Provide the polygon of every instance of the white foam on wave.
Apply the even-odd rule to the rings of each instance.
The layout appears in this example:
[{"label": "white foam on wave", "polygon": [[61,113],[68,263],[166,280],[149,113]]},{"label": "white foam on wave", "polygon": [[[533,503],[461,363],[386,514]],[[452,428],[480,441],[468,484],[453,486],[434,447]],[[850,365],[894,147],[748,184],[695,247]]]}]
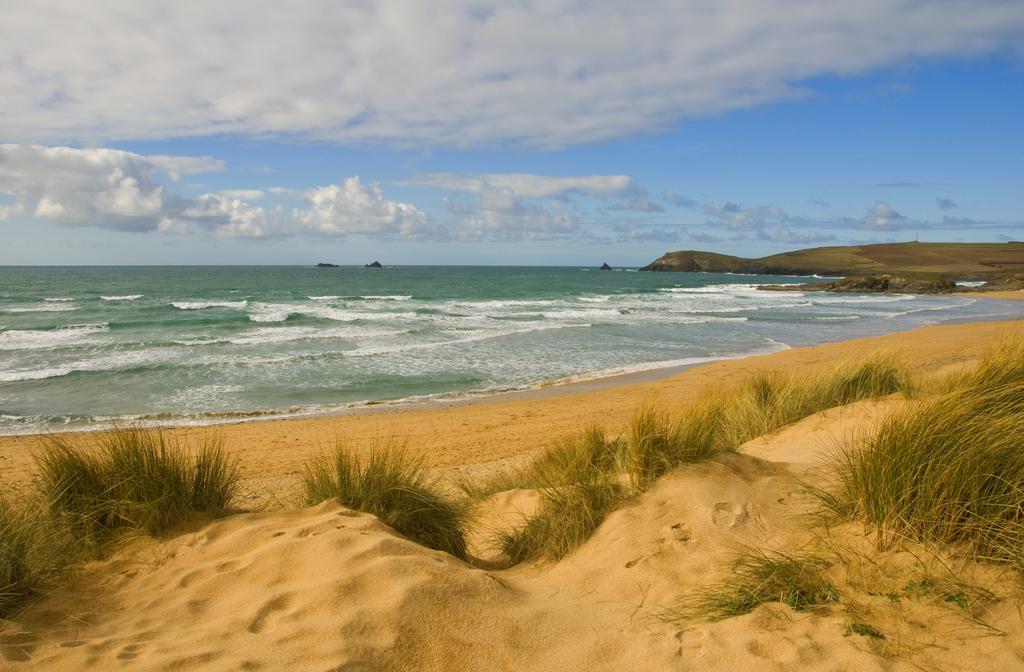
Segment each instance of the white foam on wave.
[{"label": "white foam on wave", "polygon": [[180,310],[199,310],[215,308],[244,309],[249,305],[247,300],[239,301],[188,301],[172,302],[171,305]]},{"label": "white foam on wave", "polygon": [[303,315],[343,322],[351,322],[361,320],[377,320],[414,319],[418,315],[413,312],[374,312],[349,310],[318,305],[255,303],[249,315],[249,319],[254,322],[282,322],[292,315]]},{"label": "white foam on wave", "polygon": [[306,340],[339,339],[350,339],[354,340],[376,338],[394,335],[399,332],[377,329],[368,329],[357,327],[340,327],[324,329],[313,327],[295,326],[297,327],[265,327],[257,328],[239,335],[224,339],[228,343],[238,345],[256,345],[282,343]]},{"label": "white foam on wave", "polygon": [[540,299],[533,300],[511,299],[506,300],[457,301],[450,301],[447,305],[451,307],[466,308],[486,311],[511,307],[528,306],[552,306],[562,304],[564,305],[564,301],[560,300]]},{"label": "white foam on wave", "polygon": [[100,296],[100,299],[104,301],[133,301],[143,297],[145,295],[139,294],[132,295],[122,295],[104,296]]},{"label": "white foam on wave", "polygon": [[814,305],[870,304],[878,304],[893,303],[917,299],[920,297],[910,294],[846,294],[845,293],[838,295],[829,295],[815,296],[813,300]]},{"label": "white foam on wave", "polygon": [[90,336],[108,331],[107,323],[71,325],[48,330],[16,330],[0,329],[0,350],[30,350],[47,349],[71,345],[86,344],[93,341]]},{"label": "white foam on wave", "polygon": [[577,297],[578,301],[589,303],[606,303],[611,299],[611,295],[596,295],[592,296],[583,296]]},{"label": "white foam on wave", "polygon": [[359,298],[366,300],[389,301],[408,301],[412,299],[412,295],[366,295]]},{"label": "white foam on wave", "polygon": [[539,314],[548,319],[587,319],[611,317],[618,317],[622,315],[620,309],[607,309],[596,308],[592,309],[571,309],[555,311],[544,311]]},{"label": "white foam on wave", "polygon": [[44,312],[58,312],[73,311],[78,309],[77,307],[62,301],[63,302],[51,302],[39,304],[19,305],[4,306],[0,308],[0,313],[21,313]]},{"label": "white foam on wave", "polygon": [[336,300],[341,297],[337,295],[318,295],[314,296],[312,295],[307,297],[308,299],[316,301],[327,301]]},{"label": "white foam on wave", "polygon": [[123,367],[162,361],[162,354],[152,351],[131,351],[111,354],[90,359],[77,361],[51,367],[32,369],[0,370],[0,382],[13,382],[49,379],[63,377],[75,372],[116,370]]},{"label": "white foam on wave", "polygon": [[69,297],[44,297],[44,301],[49,302],[70,302],[76,299]]},{"label": "white foam on wave", "polygon": [[363,357],[419,350],[427,350],[468,343],[488,340],[533,332],[572,329],[589,328],[593,325],[587,323],[558,325],[548,324],[538,324],[527,326],[520,326],[498,330],[493,329],[470,331],[466,336],[444,340],[415,343],[409,343],[379,346],[364,346],[344,354],[348,357]]},{"label": "white foam on wave", "polygon": [[727,293],[758,291],[759,284],[730,283],[726,284],[708,285],[700,287],[683,287],[661,288],[658,291],[675,294],[679,293],[686,294]]}]

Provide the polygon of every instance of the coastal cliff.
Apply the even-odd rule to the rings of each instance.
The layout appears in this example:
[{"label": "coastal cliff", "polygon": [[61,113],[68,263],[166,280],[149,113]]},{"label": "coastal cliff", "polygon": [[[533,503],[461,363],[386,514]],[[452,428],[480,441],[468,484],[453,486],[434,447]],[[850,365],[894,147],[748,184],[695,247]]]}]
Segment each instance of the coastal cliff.
[{"label": "coastal cliff", "polygon": [[706,272],[744,273],[766,275],[817,275],[859,279],[843,283],[822,283],[820,288],[832,291],[875,291],[948,292],[954,288],[953,279],[987,281],[986,289],[1014,284],[1013,279],[1024,273],[1024,243],[927,243],[909,242],[857,246],[836,246],[804,249],[751,259],[711,252],[688,250],[667,253],[641,269],[645,271]]}]

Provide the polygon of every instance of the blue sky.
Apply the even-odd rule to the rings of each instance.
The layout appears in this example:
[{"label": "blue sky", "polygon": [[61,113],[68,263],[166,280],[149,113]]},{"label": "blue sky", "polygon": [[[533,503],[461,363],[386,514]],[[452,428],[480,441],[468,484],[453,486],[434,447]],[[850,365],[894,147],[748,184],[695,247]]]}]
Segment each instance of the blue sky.
[{"label": "blue sky", "polygon": [[396,264],[643,264],[668,250],[697,248],[753,256],[806,246],[908,240],[994,241],[1024,238],[1024,57],[1024,5],[1004,2],[875,2],[840,8],[790,0],[773,3],[519,3],[512,9],[449,1],[426,16],[419,5],[395,0],[372,6],[306,1],[287,17],[228,3],[214,11],[191,1],[158,10],[136,6],[116,14],[91,1],[72,8],[22,8],[0,32],[0,80],[6,85],[0,113],[0,264],[362,263],[374,259]]}]

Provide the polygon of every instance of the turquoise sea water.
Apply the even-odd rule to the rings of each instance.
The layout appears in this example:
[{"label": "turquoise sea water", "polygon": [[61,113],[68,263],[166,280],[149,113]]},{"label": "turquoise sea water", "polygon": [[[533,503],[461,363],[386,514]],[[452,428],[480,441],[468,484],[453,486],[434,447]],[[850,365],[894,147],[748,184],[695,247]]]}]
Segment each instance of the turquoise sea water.
[{"label": "turquoise sea water", "polygon": [[757,283],[805,282],[809,279],[689,273],[651,273],[572,268],[392,267],[382,269],[281,267],[134,267],[14,268],[0,268],[0,433],[36,431],[130,417],[186,422],[212,421],[227,414],[318,412],[350,404],[524,388],[552,381],[663,367],[906,329],[952,319],[986,319],[1023,314],[1022,303],[968,298],[762,292],[755,289]]}]

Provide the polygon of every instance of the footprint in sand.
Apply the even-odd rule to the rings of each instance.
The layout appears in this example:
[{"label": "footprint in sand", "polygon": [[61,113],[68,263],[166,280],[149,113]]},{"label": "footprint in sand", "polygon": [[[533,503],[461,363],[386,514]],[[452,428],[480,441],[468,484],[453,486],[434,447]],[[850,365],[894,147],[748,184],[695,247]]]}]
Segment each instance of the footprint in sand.
[{"label": "footprint in sand", "polygon": [[715,504],[713,514],[713,520],[716,525],[731,528],[739,527],[745,525],[748,521],[750,517],[746,504],[741,504],[729,502],[719,502]]}]

